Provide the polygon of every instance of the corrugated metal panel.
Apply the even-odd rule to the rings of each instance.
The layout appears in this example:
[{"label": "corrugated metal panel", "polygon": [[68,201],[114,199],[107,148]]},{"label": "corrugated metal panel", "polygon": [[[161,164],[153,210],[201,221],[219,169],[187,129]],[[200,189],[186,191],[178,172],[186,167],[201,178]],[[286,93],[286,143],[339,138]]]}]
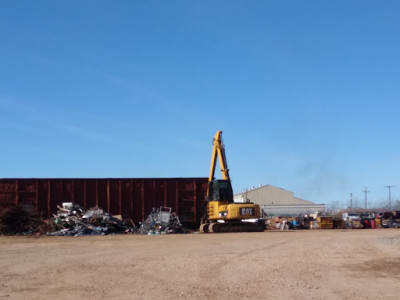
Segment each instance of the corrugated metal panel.
[{"label": "corrugated metal panel", "polygon": [[97,206],[114,215],[121,215],[125,218],[130,218],[136,223],[145,219],[154,207],[167,206],[177,213],[183,223],[198,224],[202,215],[207,186],[207,178],[128,178],[118,179],[114,178],[82,179],[0,179],[0,211],[9,206],[22,205],[25,209],[42,214],[43,218],[50,218],[57,210],[57,206],[64,202],[75,202],[86,208]]}]

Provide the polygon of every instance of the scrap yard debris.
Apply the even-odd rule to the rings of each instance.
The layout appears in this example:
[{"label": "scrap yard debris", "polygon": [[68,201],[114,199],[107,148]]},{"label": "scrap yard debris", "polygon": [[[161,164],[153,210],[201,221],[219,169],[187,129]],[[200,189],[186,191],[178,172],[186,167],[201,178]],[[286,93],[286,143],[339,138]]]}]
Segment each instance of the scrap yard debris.
[{"label": "scrap yard debris", "polygon": [[267,230],[287,230],[310,229],[340,229],[344,228],[344,221],[340,219],[334,217],[320,212],[315,212],[314,214],[304,215],[301,214],[296,217],[272,217],[266,219],[266,224]]},{"label": "scrap yard debris", "polygon": [[58,213],[50,220],[56,231],[47,233],[47,235],[56,236],[72,236],[95,235],[100,235],[124,233],[153,235],[156,234],[162,234],[181,233],[185,232],[176,214],[171,212],[171,208],[165,207],[158,209],[153,208],[151,213],[138,229],[130,218],[124,221],[105,212],[100,208],[93,208],[86,210],[77,204],[68,202],[58,206]]},{"label": "scrap yard debris", "polygon": [[172,209],[167,207],[153,208],[146,220],[141,223],[139,228],[135,226],[134,222],[130,219],[122,220],[121,216],[114,216],[97,207],[86,209],[79,205],[73,202],[65,202],[57,206],[58,211],[51,219],[45,220],[39,215],[29,213],[19,206],[16,206],[5,209],[0,212],[0,235],[28,235],[69,236],[103,235],[114,234],[144,234],[148,235],[180,233],[186,233],[189,231],[183,227],[176,213],[171,212]]},{"label": "scrap yard debris", "polygon": [[82,207],[75,203],[69,202],[64,202],[61,206],[57,206],[58,211],[50,221],[48,226],[54,229],[47,233],[47,235],[56,236],[72,236],[95,235],[99,235],[129,233],[134,233],[137,231],[135,226],[131,219],[122,221],[122,220],[106,212],[102,209],[97,207],[86,210]]},{"label": "scrap yard debris", "polygon": [[160,207],[159,209],[153,208],[152,211],[147,218],[141,225],[139,230],[139,234],[145,234],[149,235],[162,234],[181,233],[185,233],[187,231],[183,227],[176,213],[171,212],[172,209],[168,207]]},{"label": "scrap yard debris", "polygon": [[[136,226],[131,219],[122,220],[121,216],[114,216],[97,207],[86,209],[73,202],[65,202],[57,206],[57,213],[50,219],[44,220],[42,215],[32,210],[28,210],[23,206],[13,206],[0,210],[0,235],[11,235],[38,236],[42,235],[55,236],[74,236],[124,234],[155,235],[163,234],[186,233],[193,232],[182,225],[178,216],[170,207],[153,208],[147,218]],[[317,212],[313,214],[293,216],[270,216],[265,218],[266,230],[331,229],[361,229],[400,228],[400,211],[391,211],[376,213],[364,212],[360,213],[352,212],[338,213],[331,215],[324,212]]]},{"label": "scrap yard debris", "polygon": [[3,210],[0,215],[0,234],[5,235],[30,235],[39,233],[40,234],[45,231],[46,224],[39,215],[32,215],[28,213],[22,208],[18,206],[13,206],[15,207],[10,207]]}]

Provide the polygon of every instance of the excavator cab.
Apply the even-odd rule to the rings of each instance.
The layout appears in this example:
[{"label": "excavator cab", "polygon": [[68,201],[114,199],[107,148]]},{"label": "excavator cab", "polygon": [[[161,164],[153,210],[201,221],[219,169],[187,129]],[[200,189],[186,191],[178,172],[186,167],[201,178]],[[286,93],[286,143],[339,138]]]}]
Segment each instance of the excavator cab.
[{"label": "excavator cab", "polygon": [[208,188],[209,194],[207,200],[208,201],[217,201],[229,203],[233,203],[233,191],[232,186],[229,180],[213,180],[209,182],[209,184]]}]

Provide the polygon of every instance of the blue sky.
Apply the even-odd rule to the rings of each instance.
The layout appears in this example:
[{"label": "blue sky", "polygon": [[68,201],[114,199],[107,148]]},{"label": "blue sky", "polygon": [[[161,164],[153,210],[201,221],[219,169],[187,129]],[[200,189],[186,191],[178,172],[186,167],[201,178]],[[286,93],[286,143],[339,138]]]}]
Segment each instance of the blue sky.
[{"label": "blue sky", "polygon": [[0,177],[208,177],[212,138],[217,130],[222,130],[234,191],[238,193],[251,186],[271,184],[294,192],[295,196],[318,203],[347,205],[352,192],[354,201],[364,202],[364,188],[368,186],[368,201],[372,204],[388,200],[388,190],[384,185],[393,185],[392,200],[400,197],[399,115],[400,109],[400,1],[309,0],[217,1],[40,1],[0,0],[0,118],[1,134]]}]

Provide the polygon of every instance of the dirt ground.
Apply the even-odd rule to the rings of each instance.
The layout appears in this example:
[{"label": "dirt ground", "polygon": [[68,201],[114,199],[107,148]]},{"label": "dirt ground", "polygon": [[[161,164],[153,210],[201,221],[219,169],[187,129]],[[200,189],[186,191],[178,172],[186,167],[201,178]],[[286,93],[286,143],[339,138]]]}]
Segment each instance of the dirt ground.
[{"label": "dirt ground", "polygon": [[190,299],[265,299],[269,298],[284,299],[398,299],[400,295],[400,230],[392,229],[372,230],[267,231],[262,233],[201,234],[145,236],[124,235],[115,236],[61,237],[0,237],[0,299]]}]

